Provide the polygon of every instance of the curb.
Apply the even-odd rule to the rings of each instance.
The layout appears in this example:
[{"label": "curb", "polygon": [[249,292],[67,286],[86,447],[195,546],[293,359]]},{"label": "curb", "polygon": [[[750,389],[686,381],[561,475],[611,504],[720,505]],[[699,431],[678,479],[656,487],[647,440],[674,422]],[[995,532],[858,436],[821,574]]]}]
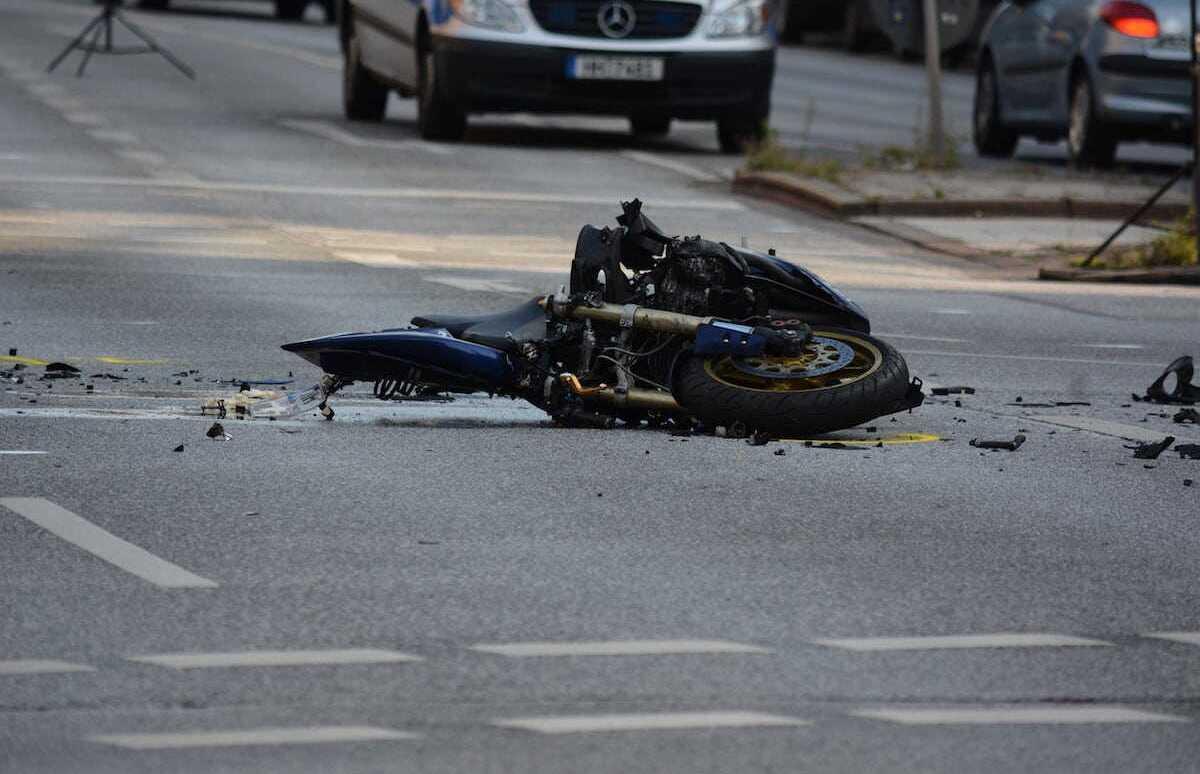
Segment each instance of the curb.
[{"label": "curb", "polygon": [[[1123,220],[1138,209],[1144,202],[1077,200],[1066,197],[1058,199],[899,200],[864,198],[832,184],[783,173],[738,171],[731,186],[734,192],[758,197],[840,218],[850,218],[862,216],[933,217],[1032,217]],[[1187,215],[1188,204],[1159,202],[1144,216],[1172,220]]]},{"label": "curb", "polygon": [[1165,268],[1122,270],[1097,270],[1073,268],[1039,268],[1038,279],[1043,280],[1070,282],[1136,283],[1143,284],[1169,284],[1200,285],[1200,267],[1163,267]]}]

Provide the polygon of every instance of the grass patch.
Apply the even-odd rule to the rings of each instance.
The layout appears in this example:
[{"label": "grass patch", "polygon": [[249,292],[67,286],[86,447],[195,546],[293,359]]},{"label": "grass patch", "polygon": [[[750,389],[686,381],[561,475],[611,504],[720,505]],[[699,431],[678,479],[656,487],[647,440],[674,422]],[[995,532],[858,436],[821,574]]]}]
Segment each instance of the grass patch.
[{"label": "grass patch", "polygon": [[777,172],[785,172],[825,181],[834,184],[840,184],[845,170],[841,162],[832,158],[810,159],[805,154],[788,150],[778,143],[775,131],[769,131],[763,140],[749,148],[746,158],[745,167],[748,171]]},{"label": "grass patch", "polygon": [[1183,267],[1200,265],[1197,258],[1197,241],[1194,229],[1194,213],[1189,212],[1186,216],[1176,220],[1168,231],[1160,235],[1148,244],[1111,250],[1107,253],[1098,257],[1085,267],[1083,263],[1087,258],[1081,257],[1072,261],[1073,266],[1081,268],[1104,269],[1125,269],[1167,267]]},{"label": "grass patch", "polygon": [[937,153],[922,143],[911,148],[895,145],[886,146],[877,152],[864,151],[862,155],[862,164],[865,168],[884,171],[942,171],[958,169],[962,164],[956,143],[952,138],[948,138],[942,153]]}]

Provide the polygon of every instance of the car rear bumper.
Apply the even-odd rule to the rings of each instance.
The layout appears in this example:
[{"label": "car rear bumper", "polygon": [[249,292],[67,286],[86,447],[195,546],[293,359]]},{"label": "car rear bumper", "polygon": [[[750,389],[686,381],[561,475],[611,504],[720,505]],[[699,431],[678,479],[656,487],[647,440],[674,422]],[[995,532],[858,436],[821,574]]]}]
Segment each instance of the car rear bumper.
[{"label": "car rear bumper", "polygon": [[1192,90],[1188,61],[1176,59],[1162,59],[1140,55],[1113,54],[1100,57],[1097,87],[1102,115],[1107,123],[1115,125],[1124,137],[1184,141],[1189,138],[1192,121]]},{"label": "car rear bumper", "polygon": [[570,55],[592,53],[611,56],[614,52],[478,41],[444,37],[435,39],[434,50],[446,96],[468,112],[513,112],[520,111],[625,115],[644,114],[690,119],[714,119],[741,111],[765,112],[775,67],[775,50],[704,52],[632,52],[624,56],[652,56],[664,58],[664,80],[655,82],[578,80],[567,77],[567,62]]}]

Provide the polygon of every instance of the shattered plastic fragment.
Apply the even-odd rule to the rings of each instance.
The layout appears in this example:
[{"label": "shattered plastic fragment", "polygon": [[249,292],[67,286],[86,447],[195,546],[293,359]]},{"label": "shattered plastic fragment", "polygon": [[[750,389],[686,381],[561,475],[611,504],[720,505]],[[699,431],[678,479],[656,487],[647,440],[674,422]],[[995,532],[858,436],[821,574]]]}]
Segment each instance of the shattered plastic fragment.
[{"label": "shattered plastic fragment", "polygon": [[211,439],[221,441],[231,440],[231,436],[225,432],[223,425],[219,422],[214,422],[212,426],[206,431],[206,436]]},{"label": "shattered plastic fragment", "polygon": [[1153,460],[1158,458],[1162,452],[1169,448],[1174,442],[1175,438],[1171,436],[1167,436],[1161,441],[1149,443],[1143,443],[1132,446],[1124,447],[1134,451],[1133,457],[1136,459],[1144,459]]},{"label": "shattered plastic fragment", "polygon": [[1200,444],[1180,444],[1173,449],[1179,453],[1181,459],[1185,459],[1200,460]]},{"label": "shattered plastic fragment", "polygon": [[954,386],[950,387],[935,387],[931,388],[931,394],[938,396],[947,396],[953,394],[964,394],[971,395],[975,394],[975,388],[966,386]]},{"label": "shattered plastic fragment", "polygon": [[53,362],[45,365],[45,372],[42,378],[47,379],[73,378],[81,374],[79,369],[69,364],[61,362]]},{"label": "shattered plastic fragment", "polygon": [[1012,441],[992,441],[976,439],[972,439],[969,443],[972,447],[983,449],[1015,451],[1019,449],[1026,440],[1026,436],[1022,434],[1017,434]]},{"label": "shattered plastic fragment", "polygon": [[179,445],[173,449],[173,452],[183,452],[185,448],[185,444],[181,444]]},{"label": "shattered plastic fragment", "polygon": [[[1149,388],[1143,400],[1159,403],[1171,403],[1189,405],[1200,402],[1200,387],[1191,383],[1194,373],[1194,364],[1191,356],[1184,356],[1174,360]],[[1166,380],[1173,375],[1176,383],[1170,393],[1166,391],[1165,386]]]},{"label": "shattered plastic fragment", "polygon": [[1173,422],[1183,424],[1187,423],[1196,424],[1200,424],[1200,413],[1191,408],[1185,408],[1176,413],[1173,417]]}]

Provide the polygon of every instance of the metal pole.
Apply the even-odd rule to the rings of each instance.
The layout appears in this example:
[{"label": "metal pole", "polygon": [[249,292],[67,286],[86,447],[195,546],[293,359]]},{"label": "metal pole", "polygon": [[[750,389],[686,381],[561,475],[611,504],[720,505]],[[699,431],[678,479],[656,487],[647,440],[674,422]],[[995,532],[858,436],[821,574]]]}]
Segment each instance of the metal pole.
[{"label": "metal pole", "polygon": [[928,134],[929,150],[940,159],[945,153],[945,140],[942,104],[941,73],[940,14],[938,0],[924,0],[924,40],[929,96],[929,119]]},{"label": "metal pole", "polygon": [[1189,4],[1191,15],[1191,46],[1193,149],[1192,170],[1193,192],[1193,230],[1198,238],[1198,245],[1200,245],[1200,167],[1197,163],[1197,153],[1200,148],[1200,63],[1197,49],[1200,44],[1200,37],[1198,37],[1197,6],[1197,0],[1191,0]]}]

